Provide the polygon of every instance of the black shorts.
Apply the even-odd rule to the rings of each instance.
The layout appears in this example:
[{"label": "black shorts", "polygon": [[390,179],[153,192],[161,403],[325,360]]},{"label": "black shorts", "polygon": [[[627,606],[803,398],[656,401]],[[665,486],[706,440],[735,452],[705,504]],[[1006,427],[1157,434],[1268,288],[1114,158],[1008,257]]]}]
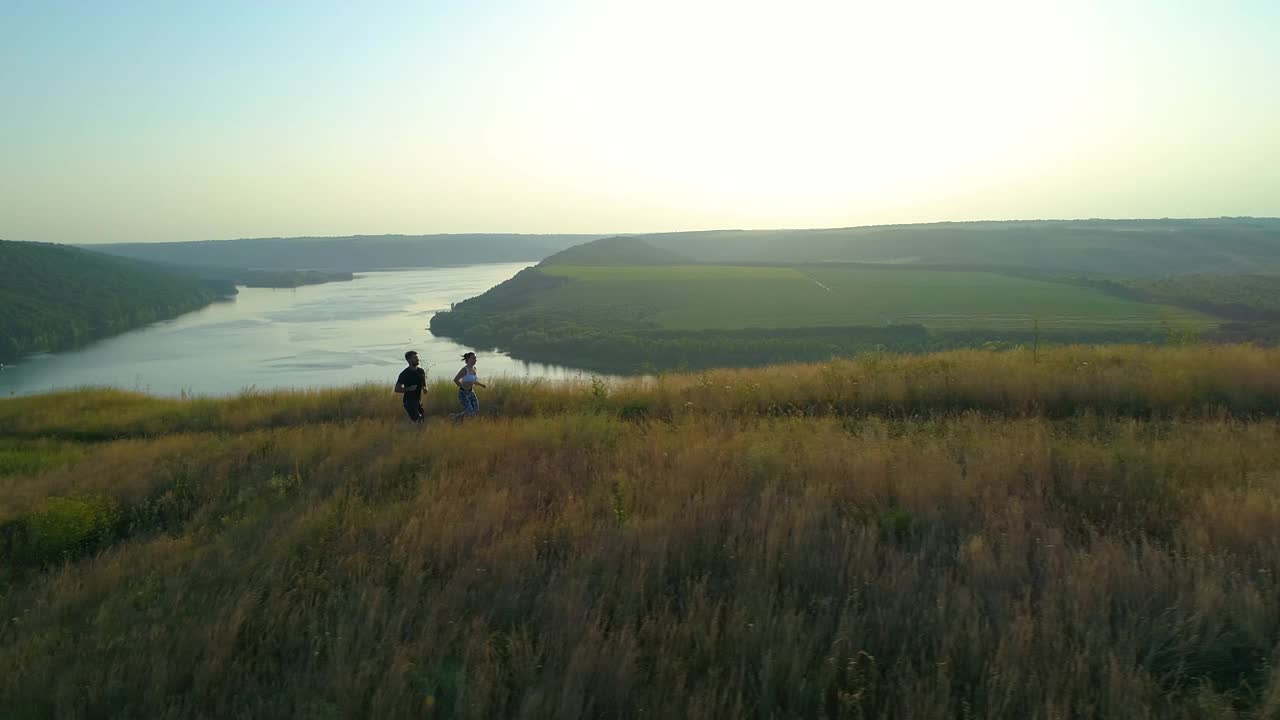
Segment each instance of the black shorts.
[{"label": "black shorts", "polygon": [[424,409],[420,404],[416,403],[411,404],[407,403],[403,405],[406,412],[411,420],[416,423],[424,421]]}]

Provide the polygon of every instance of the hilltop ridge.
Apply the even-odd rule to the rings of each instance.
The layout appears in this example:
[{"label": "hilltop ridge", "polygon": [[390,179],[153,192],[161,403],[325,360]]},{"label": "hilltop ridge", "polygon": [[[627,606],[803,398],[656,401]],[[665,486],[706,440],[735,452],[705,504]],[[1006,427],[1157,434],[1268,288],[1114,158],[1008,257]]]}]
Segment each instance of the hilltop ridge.
[{"label": "hilltop ridge", "polygon": [[654,247],[674,250],[699,262],[726,263],[744,262],[781,263],[865,262],[964,268],[1013,269],[1125,277],[1193,273],[1280,273],[1280,218],[1207,218],[1203,219],[1049,220],[970,221],[812,229],[705,231],[647,234],[639,237]]},{"label": "hilltop ridge", "polygon": [[367,235],[335,237],[253,238],[183,242],[105,244],[88,246],[97,251],[156,262],[192,266],[249,268],[259,270],[301,270],[360,271],[414,267],[442,266],[505,262],[537,261],[575,244],[596,239],[602,235],[488,233],[464,234],[396,235]]},{"label": "hilltop ridge", "polygon": [[588,266],[597,265],[642,265],[687,264],[693,260],[672,250],[656,247],[648,242],[641,236],[616,236],[592,241],[563,250],[543,260],[541,264],[550,265],[560,264]]}]

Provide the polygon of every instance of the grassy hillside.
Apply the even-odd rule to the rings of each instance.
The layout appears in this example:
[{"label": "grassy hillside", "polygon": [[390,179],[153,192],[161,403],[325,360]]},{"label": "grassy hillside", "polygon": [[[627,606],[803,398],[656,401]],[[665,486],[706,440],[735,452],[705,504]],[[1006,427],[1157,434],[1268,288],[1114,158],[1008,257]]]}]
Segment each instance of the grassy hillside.
[{"label": "grassy hillside", "polygon": [[[1081,342],[1158,342],[1195,336],[1216,326],[1220,320],[1194,309],[1155,303],[1112,281],[1099,286],[982,272],[847,265],[740,266],[656,264],[573,265],[554,258],[430,320],[432,332],[480,347],[499,347],[523,358],[625,373],[640,370],[755,365],[784,361],[816,360],[879,349],[916,352],[962,347]],[[600,261],[612,247],[592,249],[591,256]]]},{"label": "grassy hillside", "polygon": [[1200,333],[1201,338],[1213,342],[1248,342],[1270,345],[1280,344],[1280,276],[1251,274],[1223,275],[1192,274],[1155,277],[1133,277],[1120,279],[1073,276],[1051,273],[1027,272],[1026,276],[1032,279],[1066,283],[1101,291],[1126,300],[1179,307],[1219,318],[1225,321]]},{"label": "grassy hillside", "polygon": [[584,267],[548,264],[539,271],[573,280],[532,300],[531,309],[569,310],[587,306],[617,305],[646,308],[650,322],[663,329],[763,328],[903,324],[918,323],[930,328],[1030,328],[1037,317],[1045,328],[1098,328],[1134,325],[1148,328],[1163,321],[1208,325],[1213,320],[1197,313],[1119,298],[1087,288],[986,273],[812,266],[804,267],[666,266],[650,267]]},{"label": "grassy hillside", "polygon": [[96,339],[199,308],[219,298],[235,293],[235,286],[147,264],[60,245],[0,241],[0,361],[15,359],[26,353],[66,349]]},{"label": "grassy hillside", "polygon": [[1108,276],[1150,276],[1187,273],[1280,273],[1280,219],[1219,218],[1190,220],[1108,220],[961,222],[824,229],[696,232],[644,235],[644,241],[655,247],[670,250],[700,262],[727,263],[758,262],[767,263],[866,262],[973,267],[989,269],[1034,269]]},{"label": "grassy hillside", "polygon": [[[619,385],[493,382],[480,422],[409,427],[385,387],[180,401],[102,390],[0,401],[0,665],[0,716],[31,718],[134,717],[765,717],[1272,718],[1280,709],[1280,399],[1280,352],[1238,347],[1151,350],[1130,347],[999,354],[976,352],[675,376]],[[451,409],[451,392],[438,385],[427,396],[432,416]]]},{"label": "grassy hillside", "polygon": [[597,239],[600,235],[454,234],[331,237],[261,238],[191,242],[105,244],[92,246],[94,250],[150,261],[179,265],[221,268],[251,268],[257,270],[289,270],[304,269],[346,271],[524,261],[537,261],[573,245]]}]

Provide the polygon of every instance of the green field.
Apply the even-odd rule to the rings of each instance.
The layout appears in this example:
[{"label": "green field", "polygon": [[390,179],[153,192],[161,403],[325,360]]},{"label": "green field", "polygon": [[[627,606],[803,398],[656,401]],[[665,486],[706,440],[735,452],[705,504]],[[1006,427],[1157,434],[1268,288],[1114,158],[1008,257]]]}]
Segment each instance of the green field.
[{"label": "green field", "polygon": [[1045,329],[1102,329],[1169,325],[1200,328],[1215,324],[1211,317],[1189,310],[1114,297],[1096,289],[981,272],[908,270],[834,267],[650,266],[599,267],[544,265],[538,271],[572,281],[538,295],[531,307],[558,310],[605,306],[641,308],[645,317],[664,329],[681,330],[863,326],[918,324],[935,329],[1030,329],[1036,321]]},{"label": "green field", "polygon": [[[1116,282],[1077,277],[1008,274],[982,269],[912,268],[841,264],[760,265],[671,263],[659,253],[640,263],[643,253],[619,244],[595,244],[591,251],[557,256],[431,319],[431,332],[479,348],[498,348],[526,360],[565,364],[616,373],[813,361],[877,351],[926,352],[965,347],[1006,348],[1077,344],[1186,342],[1196,338],[1211,340],[1229,330],[1236,341],[1254,340],[1258,333],[1244,332],[1215,309],[1154,296]],[[601,258],[628,250],[618,264],[608,265]]]}]

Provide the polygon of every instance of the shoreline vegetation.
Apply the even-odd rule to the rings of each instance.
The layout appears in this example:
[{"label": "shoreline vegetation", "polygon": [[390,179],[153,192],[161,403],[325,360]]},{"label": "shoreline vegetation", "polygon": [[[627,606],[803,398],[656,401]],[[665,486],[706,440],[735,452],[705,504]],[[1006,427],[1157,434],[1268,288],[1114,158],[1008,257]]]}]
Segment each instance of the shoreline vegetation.
[{"label": "shoreline vegetation", "polygon": [[1243,346],[1077,347],[1001,352],[966,350],[919,356],[872,354],[857,359],[603,382],[493,381],[479,422],[458,428],[442,418],[454,406],[443,382],[426,393],[427,428],[409,427],[388,388],[369,386],[180,400],[93,389],[0,400],[0,662],[0,715],[33,718],[209,716],[296,717],[1050,717],[1271,718],[1280,709],[1280,350]]},{"label": "shoreline vegetation", "polygon": [[297,270],[262,270],[238,268],[217,268],[191,267],[193,268],[174,268],[181,272],[187,272],[215,282],[229,283],[251,288],[264,288],[289,289],[326,283],[352,281],[357,277],[354,273],[347,271]]}]

